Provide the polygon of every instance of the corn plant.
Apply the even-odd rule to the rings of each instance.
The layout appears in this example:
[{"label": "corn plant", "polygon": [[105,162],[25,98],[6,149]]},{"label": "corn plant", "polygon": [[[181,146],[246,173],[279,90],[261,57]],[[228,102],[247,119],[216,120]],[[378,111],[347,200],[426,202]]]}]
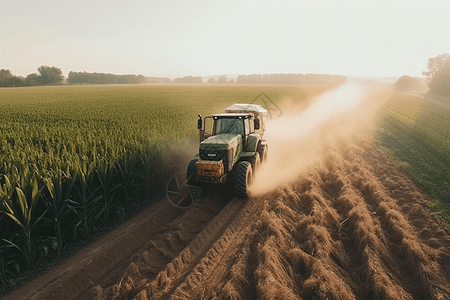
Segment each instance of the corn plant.
[{"label": "corn plant", "polygon": [[137,172],[139,175],[140,181],[144,191],[144,195],[146,199],[151,199],[157,189],[156,187],[161,185],[161,178],[158,173],[158,163],[161,159],[156,152],[155,148],[151,146],[151,148],[144,150],[139,151],[138,156],[139,159],[137,163]]},{"label": "corn plant", "polygon": [[118,184],[116,179],[115,181],[116,165],[112,164],[107,161],[103,161],[95,170],[97,176],[100,184],[100,188],[102,199],[102,207],[101,211],[105,222],[109,220],[114,201],[116,195],[116,191],[124,184],[122,182]]},{"label": "corn plant", "polygon": [[36,260],[36,238],[33,234],[33,230],[43,218],[46,212],[45,210],[39,217],[34,218],[33,213],[40,198],[40,195],[42,188],[39,188],[39,184],[37,178],[32,179],[31,189],[30,193],[26,193],[18,186],[14,187],[14,191],[12,192],[13,187],[8,178],[4,176],[5,180],[5,184],[0,195],[3,200],[3,207],[4,211],[1,211],[19,226],[25,239],[25,240],[22,246],[17,245],[17,248],[21,250],[26,260],[27,266],[30,268],[34,267]]},{"label": "corn plant", "polygon": [[85,174],[81,168],[79,173],[76,182],[74,185],[75,192],[72,198],[67,200],[69,209],[76,215],[77,221],[74,225],[74,238],[77,237],[78,232],[80,232],[83,238],[89,237],[91,233],[91,227],[102,213],[104,209],[98,210],[98,203],[102,198],[102,196],[95,196],[100,187],[96,187],[92,184],[95,174],[92,172]]},{"label": "corn plant", "polygon": [[[6,238],[8,231],[9,228],[6,226],[2,226],[0,229],[0,233],[2,238],[0,240],[0,281],[2,281],[7,278],[7,271],[8,249],[8,240],[4,238]],[[7,220],[6,220],[2,218],[7,218],[7,217],[4,213],[0,214],[0,224],[5,225],[3,224],[7,224]],[[3,203],[0,203],[0,210],[2,210],[3,212],[2,206],[3,208]]]},{"label": "corn plant", "polygon": [[134,153],[129,153],[125,158],[118,162],[117,167],[117,173],[119,178],[122,183],[122,188],[124,195],[124,209],[126,214],[131,208],[130,201],[132,191],[136,189],[139,185],[136,179],[137,176],[136,171],[136,166],[139,160],[138,154]]},{"label": "corn plant", "polygon": [[47,218],[54,229],[58,252],[63,251],[64,241],[64,226],[71,211],[68,205],[70,198],[70,193],[75,183],[69,179],[63,171],[59,176],[55,175],[45,179],[47,191],[44,195],[45,203],[48,209],[49,215]]}]

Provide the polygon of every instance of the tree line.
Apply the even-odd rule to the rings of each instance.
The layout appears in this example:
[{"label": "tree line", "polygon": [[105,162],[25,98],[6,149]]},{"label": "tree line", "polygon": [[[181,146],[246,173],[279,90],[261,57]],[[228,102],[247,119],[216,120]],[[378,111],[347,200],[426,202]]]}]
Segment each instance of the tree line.
[{"label": "tree line", "polygon": [[[428,62],[428,71],[423,71],[424,81],[418,77],[402,76],[393,86],[399,90],[412,90],[418,87],[422,88],[425,83],[428,87],[428,93],[443,96],[450,96],[450,53],[445,53],[429,59]],[[208,78],[207,83],[228,84],[319,84],[340,84],[346,80],[346,76],[321,74],[279,73],[273,74],[260,74],[238,75],[236,81],[233,79],[228,80],[227,76],[222,75],[217,78],[212,77]],[[187,76],[171,79],[168,77],[146,77],[142,75],[118,75],[106,73],[98,73],[76,72],[71,71],[68,75],[67,84],[106,84],[155,83],[203,83],[202,76]],[[61,84],[64,80],[61,69],[54,66],[52,67],[42,65],[36,70],[39,72],[30,74],[25,77],[13,75],[9,69],[0,69],[0,87],[14,87],[29,86]]]},{"label": "tree line", "polygon": [[54,67],[44,66],[45,65],[38,67],[38,73],[34,73],[30,74],[25,77],[13,75],[10,70],[6,69],[0,69],[0,87],[12,87],[31,86],[44,85],[55,84],[59,84],[65,79],[62,75],[62,71],[58,68],[53,66]]},{"label": "tree line", "polygon": [[226,75],[222,75],[218,77],[216,81],[215,77],[211,77],[207,79],[207,83],[212,84],[230,84],[234,84],[236,83],[234,79],[230,79],[229,81]]},{"label": "tree line", "polygon": [[[260,74],[238,75],[236,81],[233,79],[228,79],[226,75],[222,75],[217,77],[209,77],[206,82],[210,84],[282,84],[315,84],[313,85],[322,84],[341,84],[346,80],[346,76],[322,74],[299,74],[279,73],[274,74]],[[185,76],[187,77],[177,78],[170,81],[172,83],[203,83],[202,77]]]},{"label": "tree line", "polygon": [[[64,80],[61,69],[54,66],[52,67],[42,65],[38,68],[38,72],[30,74],[25,77],[13,75],[9,69],[0,69],[0,87],[19,87],[28,86],[51,85],[61,84]],[[71,71],[68,75],[67,82],[69,84],[124,84],[147,83],[148,79],[142,75],[124,74],[126,75],[118,75],[106,73],[98,73],[76,72]]]},{"label": "tree line", "polygon": [[345,76],[336,75],[320,74],[306,74],[277,73],[275,74],[262,74],[240,75],[237,78],[236,83],[239,84],[303,84],[307,85],[312,84],[312,85],[321,84],[340,84],[347,80]]},{"label": "tree line", "polygon": [[106,73],[95,73],[79,72],[75,72],[71,71],[68,75],[67,82],[69,84],[130,84],[147,83],[148,81],[146,77],[142,75],[134,75],[130,74],[122,75],[118,75]]},{"label": "tree line", "polygon": [[[222,75],[217,78],[211,77],[207,80],[207,83],[228,84],[318,84],[342,83],[347,78],[343,76],[321,74],[261,74],[239,75],[236,80],[232,79],[228,79],[226,75]],[[72,71],[68,73],[67,84],[125,84],[148,83],[182,83],[186,84],[195,83],[203,83],[202,76],[187,76],[171,79],[168,77],[146,77],[142,75],[118,75],[107,73],[102,73],[74,72]],[[38,73],[29,74],[26,78],[13,75],[10,70],[0,69],[0,86],[5,87],[34,86],[38,85],[61,84],[64,79],[61,69],[54,67],[42,66],[38,68]]]},{"label": "tree line", "polygon": [[184,76],[186,77],[176,78],[171,80],[171,83],[203,83],[203,80],[201,76]]}]

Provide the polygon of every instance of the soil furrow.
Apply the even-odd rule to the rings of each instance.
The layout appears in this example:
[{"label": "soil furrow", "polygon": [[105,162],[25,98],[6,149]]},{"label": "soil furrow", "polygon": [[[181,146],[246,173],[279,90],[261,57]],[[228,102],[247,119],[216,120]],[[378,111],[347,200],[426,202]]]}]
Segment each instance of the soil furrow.
[{"label": "soil furrow", "polygon": [[180,284],[173,289],[174,293],[169,293],[171,299],[186,299],[200,297],[204,297],[205,286],[209,282],[225,282],[217,279],[222,277],[223,274],[231,271],[231,267],[235,264],[235,256],[229,255],[236,252],[236,248],[240,247],[239,241],[246,236],[246,229],[254,220],[261,208],[257,209],[261,204],[255,198],[250,198],[241,211],[235,217],[232,222],[228,225],[218,240],[211,246],[207,252],[193,269],[189,275],[180,279]]},{"label": "soil furrow", "polygon": [[[157,235],[146,242],[139,252],[136,252],[128,266],[118,271],[121,276],[115,280],[108,279],[104,281],[106,284],[96,286],[90,291],[89,299],[124,299],[131,298],[150,285],[155,288],[166,290],[170,284],[173,276],[179,276],[193,258],[195,253],[191,249],[200,249],[202,241],[202,237],[206,236],[205,231],[210,233],[212,228],[226,227],[225,218],[231,218],[242,207],[243,203],[238,201],[232,201],[227,206],[228,196],[220,196],[216,194],[208,195],[204,203],[196,205],[185,211],[177,218],[159,230]],[[221,210],[224,205],[226,209]]]}]

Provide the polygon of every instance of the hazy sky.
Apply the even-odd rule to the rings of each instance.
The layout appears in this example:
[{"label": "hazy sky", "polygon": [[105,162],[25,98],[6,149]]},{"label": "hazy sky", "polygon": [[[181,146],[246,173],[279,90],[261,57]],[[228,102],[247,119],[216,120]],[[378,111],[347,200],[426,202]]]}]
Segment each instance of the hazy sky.
[{"label": "hazy sky", "polygon": [[185,1],[119,0],[15,0],[2,2],[0,9],[0,68],[10,69],[13,74],[24,76],[37,71],[38,66],[44,65],[60,67],[65,76],[71,71],[101,72],[119,74],[139,74],[153,76],[168,76],[270,73],[322,73],[355,76],[419,76],[426,70],[428,58],[450,52],[450,1],[346,0],[323,1],[319,0],[227,0],[215,1],[191,0]]}]

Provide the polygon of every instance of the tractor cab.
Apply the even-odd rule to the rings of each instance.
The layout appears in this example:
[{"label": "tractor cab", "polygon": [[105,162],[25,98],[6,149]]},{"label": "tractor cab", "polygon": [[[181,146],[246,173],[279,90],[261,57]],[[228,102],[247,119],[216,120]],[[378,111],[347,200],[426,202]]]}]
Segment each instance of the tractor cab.
[{"label": "tractor cab", "polygon": [[214,121],[212,135],[214,136],[216,135],[233,133],[241,135],[243,143],[246,144],[247,136],[252,133],[254,133],[255,125],[255,118],[249,114],[240,113],[238,114],[216,114],[212,117]]}]

